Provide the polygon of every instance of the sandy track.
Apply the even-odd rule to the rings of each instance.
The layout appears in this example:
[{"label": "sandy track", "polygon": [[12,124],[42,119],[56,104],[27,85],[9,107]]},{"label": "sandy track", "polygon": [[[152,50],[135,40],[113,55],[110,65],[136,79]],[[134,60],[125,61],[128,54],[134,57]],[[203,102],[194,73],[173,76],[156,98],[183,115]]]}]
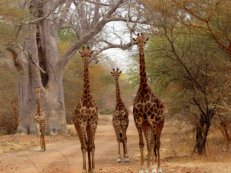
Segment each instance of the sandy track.
[{"label": "sandy track", "polygon": [[[0,172],[3,173],[81,173],[82,163],[82,155],[79,141],[76,136],[75,136],[47,144],[47,152],[36,152],[37,148],[27,148],[12,152],[5,153],[0,155]],[[139,166],[139,152],[137,131],[134,125],[133,118],[134,117],[130,116],[130,122],[127,134],[128,134],[128,150],[131,163],[126,164],[124,163],[116,164],[117,146],[114,130],[111,124],[111,116],[107,115],[99,119],[99,125],[97,130],[95,143],[96,147],[95,160],[96,158],[96,169],[97,173],[127,173],[138,172]],[[178,129],[179,125],[168,120],[165,125],[162,137],[162,145],[161,150],[163,170],[167,173],[199,173],[214,172],[231,173],[231,159],[224,159],[224,155],[220,160],[213,160],[197,158],[196,159],[181,153],[181,155],[174,155],[174,150],[179,148],[174,148],[178,144],[174,144],[178,139],[182,132]],[[180,149],[177,153],[179,153]]]},{"label": "sandy track", "polygon": [[[75,137],[73,137],[73,140],[67,139],[58,143],[51,143],[47,145],[47,152],[37,152],[37,147],[33,148],[29,148],[18,151],[5,153],[0,155],[0,172],[3,173],[56,173],[60,172],[65,173],[77,173],[81,172],[82,164],[82,153],[81,153],[79,140]],[[98,166],[104,167],[113,165],[116,159],[117,151],[117,146],[116,139],[114,134],[114,130],[111,124],[111,121],[104,121],[108,124],[99,125],[97,130],[95,143],[96,147],[96,164],[98,169],[101,170],[103,169]],[[136,133],[134,125],[131,121],[131,126],[128,132],[129,138],[134,139],[130,142],[135,141]]]}]

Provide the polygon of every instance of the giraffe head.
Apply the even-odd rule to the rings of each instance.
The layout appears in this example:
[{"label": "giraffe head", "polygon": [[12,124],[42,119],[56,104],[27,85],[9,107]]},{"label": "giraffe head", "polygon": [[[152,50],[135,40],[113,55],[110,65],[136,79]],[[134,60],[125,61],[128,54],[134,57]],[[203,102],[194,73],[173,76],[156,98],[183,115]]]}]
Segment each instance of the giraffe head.
[{"label": "giraffe head", "polygon": [[79,51],[80,54],[84,61],[84,63],[89,63],[91,60],[91,56],[93,52],[94,51],[91,51],[88,45],[86,49],[83,45],[82,50],[83,51]]},{"label": "giraffe head", "polygon": [[123,72],[118,69],[120,68],[116,68],[116,71],[114,68],[111,73],[115,79],[116,80],[118,80],[120,75],[120,74]]},{"label": "giraffe head", "polygon": [[149,37],[146,38],[143,33],[141,33],[139,34],[138,32],[136,40],[134,37],[133,40],[136,45],[137,43],[137,45],[139,49],[140,54],[142,54],[143,56],[144,52],[144,48],[146,43],[149,39]]}]

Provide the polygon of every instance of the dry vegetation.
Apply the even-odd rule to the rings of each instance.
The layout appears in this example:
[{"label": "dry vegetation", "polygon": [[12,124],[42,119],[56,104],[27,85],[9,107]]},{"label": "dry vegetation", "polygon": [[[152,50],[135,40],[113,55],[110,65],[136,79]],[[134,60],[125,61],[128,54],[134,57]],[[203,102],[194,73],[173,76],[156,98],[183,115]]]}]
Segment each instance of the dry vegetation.
[{"label": "dry vegetation", "polygon": [[[192,156],[193,144],[194,141],[193,136],[193,128],[187,123],[172,119],[167,119],[164,129],[162,139],[162,145],[161,150],[163,170],[167,173],[183,173],[210,173],[221,172],[228,173],[231,168],[231,159],[230,154],[225,149],[224,139],[220,131],[213,127],[211,132],[208,137],[207,150],[207,156],[202,157],[195,154]],[[99,115],[99,125],[96,140],[101,141],[103,138],[105,142],[102,147],[98,146],[98,153],[96,147],[96,155],[97,173],[134,173],[139,171],[139,153],[137,132],[132,119],[130,115],[130,125],[128,131],[129,154],[131,161],[129,164],[122,163],[118,165],[115,161],[116,155],[116,144],[114,136],[114,131],[111,124],[111,115]],[[35,135],[19,136],[8,135],[10,136],[0,136],[1,145],[0,150],[12,156],[24,151],[33,151],[28,156],[34,153],[33,149],[37,147],[38,139]],[[50,157],[52,151],[56,148],[63,148],[61,152],[65,153],[66,147],[71,144],[75,146],[78,142],[75,130],[73,125],[69,125],[67,134],[55,136],[47,136],[46,139],[48,144],[47,157]],[[61,173],[66,173],[68,169],[63,161],[58,164],[62,165],[62,168],[58,168],[58,166],[54,164],[57,157],[53,162],[49,163],[49,168],[45,169],[46,173],[50,173],[58,169]],[[76,151],[72,152],[78,152],[73,155],[65,154],[65,158],[70,159],[73,157],[75,163],[75,159],[79,158],[81,163],[81,154],[77,151],[80,149],[76,147]],[[81,164],[75,166],[79,169],[81,169]],[[0,154],[0,162],[4,163],[1,156]],[[71,170],[72,165],[71,162],[69,165]],[[105,138],[111,139],[108,142]],[[78,171],[73,171],[73,173],[78,173]]]},{"label": "dry vegetation", "polygon": [[[114,4],[109,0],[102,4],[98,4],[94,1],[85,1],[75,0],[74,6],[78,7],[81,1],[86,8],[92,9],[91,14],[102,15],[95,18],[100,24],[104,20],[126,21],[127,31],[133,36],[138,25],[142,31],[144,29],[136,23],[149,24],[151,40],[146,47],[146,67],[149,83],[155,94],[162,97],[169,110],[162,137],[161,158],[163,162],[163,171],[169,173],[207,173],[216,172],[229,173],[231,169],[231,125],[230,107],[231,99],[230,80],[231,49],[230,0],[211,1],[191,0],[171,0],[167,1],[151,0],[142,0],[143,4],[138,1],[126,1],[132,4],[125,3],[121,0]],[[19,64],[22,52],[21,47],[28,44],[28,40],[22,39],[21,29],[25,27],[23,31],[29,30],[27,24],[21,28],[21,23],[36,19],[40,16],[31,16],[30,11],[19,10],[10,0],[0,0],[0,11],[0,130],[0,172],[15,172],[17,168],[25,166],[22,160],[18,161],[16,156],[20,156],[20,152],[31,152],[29,156],[34,155],[34,150],[38,145],[38,137],[34,135],[22,136],[15,134],[18,124],[19,116],[24,116],[28,112],[19,113],[19,106],[23,99],[18,103],[18,98],[23,98],[15,87],[24,84],[23,75],[34,76],[28,69],[39,70],[30,63],[29,53],[24,52],[27,63],[26,68]],[[82,93],[83,79],[83,65],[80,57],[74,52],[85,44],[84,35],[89,35],[87,42],[106,44],[105,47],[95,46],[96,52],[94,56],[96,56],[105,49],[112,47],[127,49],[133,46],[131,42],[126,43],[121,40],[121,44],[116,45],[108,42],[101,33],[108,30],[101,28],[98,32],[88,32],[88,28],[97,29],[97,25],[91,22],[91,15],[84,13],[87,23],[81,20],[82,12],[77,10],[69,12],[72,17],[68,17],[68,10],[71,6],[71,1],[60,1],[62,4],[56,4],[58,17],[50,20],[50,28],[55,22],[56,18],[61,17],[57,26],[52,28],[57,32],[56,48],[45,51],[55,50],[60,52],[52,52],[47,54],[57,55],[52,63],[60,59],[64,60],[63,68],[56,69],[60,76],[60,83],[58,88],[64,88],[65,113],[61,112],[68,122],[67,133],[55,136],[46,136],[48,147],[47,156],[51,155],[49,148],[54,151],[56,145],[65,151],[65,147],[79,145],[74,127],[71,120],[72,112]],[[111,124],[111,119],[115,102],[115,85],[109,68],[106,64],[112,63],[112,67],[117,67],[114,63],[97,60],[97,64],[91,64],[90,73],[91,88],[93,96],[100,110],[98,132],[96,141],[101,145],[98,151],[103,152],[97,156],[97,173],[111,173],[138,172],[139,166],[139,153],[137,132],[133,123],[132,113],[130,113],[130,123],[128,136],[129,140],[129,152],[131,163],[119,165],[115,163],[116,143],[114,139],[114,131]],[[129,75],[123,74],[120,81],[121,95],[126,106],[132,105],[135,86],[139,85],[139,62],[134,59],[134,64],[130,65]],[[71,166],[62,161],[56,162],[51,159],[47,169],[40,172],[68,172]],[[42,54],[40,46],[36,41],[36,45],[29,46],[28,50],[33,51],[38,48],[38,55]],[[23,104],[29,107],[28,111],[33,111],[29,105],[34,105],[32,96]],[[133,16],[128,17],[130,21],[138,15],[143,16],[134,21],[128,22],[127,16],[122,16],[126,13]],[[36,55],[37,60],[42,62],[55,57],[44,56],[43,59]],[[34,78],[29,82],[43,86],[44,78],[41,82]],[[71,154],[69,159],[82,159],[80,154]],[[108,12],[109,18],[104,18],[104,11],[110,11],[111,6],[114,12]],[[9,164],[12,159],[16,159],[16,166]],[[32,25],[42,26],[40,19]],[[24,91],[32,92],[33,88],[24,88]],[[77,45],[70,53],[70,49],[73,44]],[[35,3],[33,9],[40,11]],[[80,165],[74,163],[76,168],[81,169]],[[81,150],[74,148],[71,152],[76,152]],[[5,162],[3,158],[10,154]],[[42,64],[42,68],[47,69],[46,65]],[[127,13],[128,6],[132,9]],[[59,90],[56,95],[63,93]],[[93,13],[94,10],[102,13]],[[106,58],[100,55],[99,59]],[[68,25],[71,29],[65,29]],[[41,35],[50,32],[42,32]],[[89,33],[95,33],[91,37]],[[41,43],[49,41],[45,39]],[[53,81],[52,85],[58,85]],[[13,55],[11,60],[9,55]],[[55,1],[46,1],[50,3]]]}]

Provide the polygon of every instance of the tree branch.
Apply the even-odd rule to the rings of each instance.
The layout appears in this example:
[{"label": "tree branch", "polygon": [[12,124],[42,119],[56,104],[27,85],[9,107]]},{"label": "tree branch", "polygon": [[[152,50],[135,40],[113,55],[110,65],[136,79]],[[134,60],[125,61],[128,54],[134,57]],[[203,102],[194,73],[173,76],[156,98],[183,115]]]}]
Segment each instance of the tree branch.
[{"label": "tree branch", "polygon": [[13,60],[15,66],[18,71],[22,71],[23,70],[22,65],[23,64],[20,64],[19,60],[18,62],[18,52],[14,49],[15,48],[9,47],[5,49],[10,52],[12,56]]},{"label": "tree branch", "polygon": [[65,5],[64,9],[63,9],[58,22],[58,30],[61,28],[62,24],[63,22],[64,24],[64,21],[67,15],[71,5],[72,1],[73,0],[67,0]]},{"label": "tree branch", "polygon": [[92,38],[98,34],[103,28],[108,21],[107,21],[111,16],[118,8],[123,2],[123,0],[119,0],[107,13],[102,19],[102,20],[97,23],[89,32],[84,35],[67,50],[61,58],[60,62],[63,68],[64,68],[67,63],[71,57],[75,54],[76,50],[80,48],[83,44],[87,42]]},{"label": "tree branch", "polygon": [[90,0],[86,0],[84,1],[95,5],[105,6],[109,6],[111,5],[103,3],[97,2],[95,2]]},{"label": "tree branch", "polygon": [[124,44],[114,44],[109,42],[105,40],[102,42],[104,42],[108,45],[104,47],[95,52],[92,56],[92,59],[96,61],[98,61],[97,59],[97,55],[98,55],[104,51],[112,48],[119,48],[123,50],[126,50],[130,48],[133,44],[133,42],[131,42]]}]

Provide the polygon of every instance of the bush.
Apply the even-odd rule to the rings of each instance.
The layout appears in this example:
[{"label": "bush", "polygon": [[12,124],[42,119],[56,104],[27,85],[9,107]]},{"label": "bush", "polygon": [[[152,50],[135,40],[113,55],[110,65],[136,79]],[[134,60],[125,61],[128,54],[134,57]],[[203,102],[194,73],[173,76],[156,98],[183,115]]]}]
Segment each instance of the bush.
[{"label": "bush", "polygon": [[17,129],[16,124],[15,118],[14,117],[12,113],[7,113],[7,112],[3,114],[1,114],[0,119],[0,134],[11,134],[15,133]]},{"label": "bush", "polygon": [[110,109],[104,109],[99,112],[101,114],[113,114],[114,111]]}]

